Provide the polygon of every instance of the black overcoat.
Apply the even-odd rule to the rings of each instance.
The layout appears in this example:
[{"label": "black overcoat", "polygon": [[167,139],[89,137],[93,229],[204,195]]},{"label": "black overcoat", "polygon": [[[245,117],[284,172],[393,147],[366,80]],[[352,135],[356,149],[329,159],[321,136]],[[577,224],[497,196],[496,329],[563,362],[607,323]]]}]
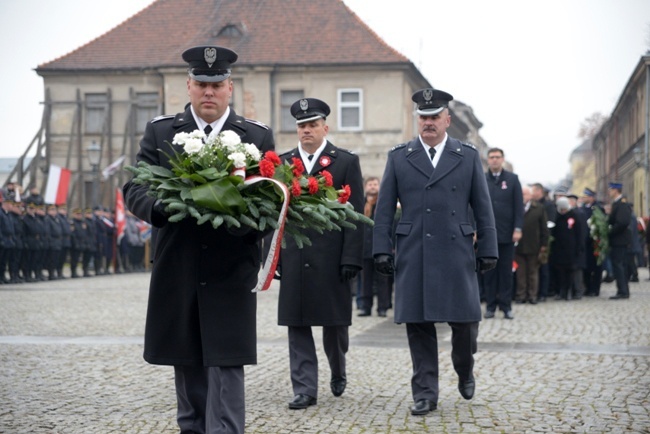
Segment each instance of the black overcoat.
[{"label": "black overcoat", "polygon": [[[305,232],[312,242],[312,246],[305,246],[300,250],[291,238],[287,237],[286,248],[282,249],[280,258],[282,270],[278,310],[278,324],[288,326],[345,326],[351,324],[352,304],[351,285],[347,282],[342,282],[340,278],[340,267],[345,264],[362,268],[363,231],[362,223],[356,222],[357,229],[344,229],[340,231],[325,231],[322,235],[310,230]],[[358,156],[327,142],[326,146],[312,169],[311,174],[316,174],[325,169],[332,174],[334,187],[339,189],[344,185],[350,185],[351,195],[349,201],[357,212],[362,212],[364,196],[362,176]],[[298,147],[280,156],[283,161],[296,157],[300,158]],[[320,162],[330,163],[324,168]]]},{"label": "black overcoat", "polygon": [[[452,138],[448,139],[435,171],[421,141],[417,139],[390,150],[381,184],[375,216],[373,243],[373,255],[395,253],[395,323],[445,322],[476,322],[482,320],[475,257],[498,258],[498,253],[494,217],[484,174],[478,152],[472,147]],[[398,200],[401,205],[402,212],[395,231],[395,241],[393,245],[393,222]],[[476,229],[477,247],[475,254],[473,238]],[[476,226],[472,226],[472,208]]]},{"label": "black overcoat", "polygon": [[486,179],[494,213],[497,236],[498,243],[509,244],[513,242],[512,237],[515,228],[522,229],[523,225],[524,212],[524,208],[521,184],[516,174],[503,169],[496,181],[489,170],[486,174]]},{"label": "black overcoat", "polygon": [[[134,215],[158,228],[154,250],[145,333],[144,359],[150,363],[167,365],[238,366],[256,363],[256,295],[250,291],[255,287],[260,266],[259,233],[254,231],[242,237],[231,235],[223,226],[215,231],[209,223],[198,226],[194,217],[175,223],[168,223],[159,219],[159,214],[153,211],[155,200],[147,194],[148,187],[130,182],[123,187],[126,206]],[[184,113],[156,118],[147,124],[136,160],[170,168],[169,161],[160,150],[172,155],[172,140],[176,133],[194,131],[197,126],[188,107]],[[232,110],[221,131],[231,130],[240,135],[242,142],[255,144],[262,152],[275,149],[272,131],[267,127],[239,116]],[[182,147],[173,144],[176,151],[182,152]]]}]

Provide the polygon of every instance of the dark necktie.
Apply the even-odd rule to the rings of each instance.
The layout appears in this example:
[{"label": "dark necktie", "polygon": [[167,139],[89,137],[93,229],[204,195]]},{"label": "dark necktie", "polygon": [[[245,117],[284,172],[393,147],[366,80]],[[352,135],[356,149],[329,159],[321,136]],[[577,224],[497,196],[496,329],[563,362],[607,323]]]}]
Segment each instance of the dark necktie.
[{"label": "dark necktie", "polygon": [[430,155],[431,160],[433,161],[433,160],[435,156],[436,152],[435,148],[431,147],[430,147],[428,151]]},{"label": "dark necktie", "polygon": [[209,136],[213,129],[209,123],[204,129],[204,133],[207,135],[205,136]]},{"label": "dark necktie", "polygon": [[308,156],[308,160],[311,162],[313,158],[313,154],[311,154]]}]

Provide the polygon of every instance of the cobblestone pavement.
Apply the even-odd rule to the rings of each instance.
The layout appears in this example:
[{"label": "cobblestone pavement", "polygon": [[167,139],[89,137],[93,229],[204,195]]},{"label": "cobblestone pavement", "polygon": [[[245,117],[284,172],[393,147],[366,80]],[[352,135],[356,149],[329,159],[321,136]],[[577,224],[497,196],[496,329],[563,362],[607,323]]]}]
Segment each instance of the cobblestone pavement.
[{"label": "cobblestone pavement", "polygon": [[[603,284],[601,296],[574,301],[550,301],[536,305],[515,305],[515,321],[504,320],[501,316],[481,322],[475,372],[477,388],[474,400],[463,401],[456,388],[457,379],[451,365],[448,326],[440,325],[440,397],[437,410],[424,417],[409,415],[411,365],[403,326],[393,324],[391,317],[354,317],[348,359],[348,388],[343,396],[335,399],[329,391],[329,372],[322,347],[318,342],[321,381],[317,406],[299,411],[287,410],[291,395],[285,327],[276,326],[277,286],[258,296],[258,365],[246,368],[247,406],[247,433],[541,433],[650,433],[650,285],[646,268],[640,271],[640,283],[632,283],[630,300],[607,300],[615,291],[615,283]],[[133,274],[0,286],[0,433],[176,433],[173,369],[145,364],[142,358],[142,341],[149,274]]]}]

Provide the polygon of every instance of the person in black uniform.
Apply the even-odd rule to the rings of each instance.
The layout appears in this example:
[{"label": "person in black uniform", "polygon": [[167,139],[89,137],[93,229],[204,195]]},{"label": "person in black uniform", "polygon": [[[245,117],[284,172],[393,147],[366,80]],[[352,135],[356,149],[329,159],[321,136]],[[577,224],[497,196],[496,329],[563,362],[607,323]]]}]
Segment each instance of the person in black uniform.
[{"label": "person in black uniform", "polygon": [[[317,403],[318,387],[318,362],[311,326],[322,326],[324,350],[327,356],[331,373],[330,387],[334,396],[342,396],[347,384],[346,355],[349,344],[348,329],[351,324],[352,306],[351,281],[362,267],[363,229],[344,229],[338,232],[332,231],[321,234],[311,230],[304,231],[313,244],[300,249],[293,240],[286,240],[286,248],[281,251],[280,289],[278,312],[278,325],[288,326],[291,379],[294,397],[289,403],[289,409],[303,409]],[[295,102],[290,109],[292,116],[296,118],[299,146],[279,156],[284,161],[290,161],[295,158],[302,160],[306,173],[314,175],[326,170],[332,175],[334,188],[340,189],[344,185],[350,185],[351,195],[349,201],[357,212],[363,212],[363,182],[358,156],[335,146],[326,139],[329,128],[325,121],[331,109],[324,101],[314,98],[304,98]]]},{"label": "person in black uniform", "polygon": [[498,306],[506,319],[513,319],[514,315],[512,311],[513,279],[512,269],[513,265],[515,244],[520,240],[522,234],[524,207],[521,185],[517,175],[504,169],[504,151],[498,148],[490,148],[488,152],[488,165],[489,169],[485,175],[492,204],[496,226],[499,251],[497,266],[494,270],[485,273],[483,280],[485,292],[486,305],[485,318],[493,318]]},{"label": "person in black uniform", "polygon": [[[588,228],[585,244],[586,267],[584,271],[583,279],[585,287],[585,296],[599,296],[603,270],[602,263],[598,265],[598,257],[594,256],[594,241]],[[596,192],[586,187],[583,192],[581,208],[588,221],[592,216],[595,208],[598,208],[605,215],[604,207],[596,200]]]},{"label": "person in black uniform", "polygon": [[106,270],[105,259],[105,254],[104,254],[107,241],[107,228],[102,219],[103,215],[103,210],[101,206],[96,206],[93,208],[92,221],[94,228],[94,233],[95,237],[94,241],[95,249],[93,259],[95,275],[104,275]]},{"label": "person in black uniform", "polygon": [[62,239],[62,249],[56,263],[57,275],[59,279],[66,278],[63,274],[63,268],[71,248],[71,224],[68,218],[67,205],[62,204],[57,207],[57,220],[61,229]]},{"label": "person in black uniform", "polygon": [[48,225],[46,223],[46,206],[44,202],[41,204],[37,204],[35,214],[36,218],[42,228],[42,235],[39,239],[40,243],[39,242],[40,247],[38,251],[37,250],[36,260],[34,264],[35,269],[36,279],[42,281],[47,280],[47,277],[42,273],[46,268],[46,262],[50,244],[50,234]]},{"label": "person in black uniform", "polygon": [[44,218],[46,228],[49,238],[49,242],[44,263],[45,267],[48,271],[48,280],[55,280],[61,276],[57,275],[58,269],[58,263],[62,248],[63,243],[62,236],[62,230],[58,218],[58,213],[56,205],[50,204],[47,207],[47,214]]},{"label": "person in black uniform", "polygon": [[10,215],[12,205],[11,201],[6,198],[2,191],[0,191],[0,199],[1,203],[0,214],[0,283],[10,283],[9,272],[8,274],[10,259],[15,253],[14,252],[16,247],[14,222]]},{"label": "person in black uniform", "polygon": [[33,202],[28,202],[26,208],[26,213],[23,219],[25,234],[25,241],[24,276],[26,282],[34,282],[40,279],[38,267],[41,262],[38,257],[42,251],[41,241],[45,234],[45,229],[41,221],[37,218],[36,213],[37,205]]},{"label": "person in black uniform", "polygon": [[[197,225],[196,219],[189,217],[179,222],[168,222],[164,204],[149,195],[148,186],[129,182],[123,188],[126,208],[139,218],[153,225],[156,239],[153,248],[153,260],[145,332],[144,359],[151,364],[173,365],[178,406],[177,419],[181,432],[220,433],[243,433],[245,421],[244,365],[256,364],[256,295],[250,291],[256,286],[260,262],[260,241],[264,234],[254,230],[230,230],[223,226],[215,230],[210,224]],[[231,66],[239,57],[230,49],[214,46],[200,46],[187,49],[182,56],[189,66],[187,86],[190,102],[185,111],[174,116],[161,116],[148,123],[137,156],[138,161],[169,168],[170,164],[166,156],[183,149],[171,144],[176,133],[198,130],[209,132],[232,131],[240,136],[242,142],[254,144],[262,153],[275,149],[272,131],[259,122],[238,116],[228,105],[233,91]]]},{"label": "person in black uniform", "polygon": [[617,293],[609,299],[628,299],[629,295],[628,276],[626,271],[627,263],[627,251],[631,242],[631,234],[628,228],[631,220],[631,210],[622,195],[623,184],[619,182],[610,182],[608,188],[608,193],[611,200],[611,211],[608,218],[610,254],[614,277],[616,281]]},{"label": "person in black uniform", "polygon": [[24,282],[24,275],[21,271],[22,262],[24,249],[25,249],[24,240],[24,225],[23,221],[24,207],[21,202],[17,202],[12,200],[12,207],[10,217],[12,219],[15,237],[15,245],[14,254],[9,258],[10,278],[10,283],[20,283]]},{"label": "person in black uniform", "polygon": [[[395,293],[394,314],[396,323],[406,323],[406,331],[413,367],[411,381],[412,396],[415,402],[410,410],[413,415],[424,415],[436,409],[439,392],[438,344],[436,322],[447,322],[452,329],[451,346],[451,359],[458,378],[458,390],[464,399],[472,399],[475,391],[475,379],[473,372],[481,310],[477,276],[477,271],[487,271],[496,266],[498,252],[494,216],[479,154],[475,147],[448,136],[447,129],[452,122],[447,104],[454,98],[449,93],[436,89],[427,88],[416,92],[411,96],[417,107],[419,136],[409,142],[397,146],[390,151],[379,191],[373,234],[373,254],[377,271],[395,275]],[[398,200],[402,211],[395,228],[394,221]]]},{"label": "person in black uniform", "polygon": [[[71,270],[71,277],[76,278],[80,277],[78,270],[78,265],[83,262],[83,258],[87,243],[86,240],[86,223],[83,217],[81,208],[75,208],[72,210],[71,235],[70,266]],[[82,273],[83,271],[83,264],[82,266]]]},{"label": "person in black uniform", "polygon": [[90,277],[90,266],[92,260],[93,262],[95,275],[98,275],[98,264],[94,262],[97,252],[97,228],[95,222],[93,211],[91,208],[85,208],[84,217],[85,226],[83,234],[84,234],[85,249],[83,253],[82,261],[83,277]]}]

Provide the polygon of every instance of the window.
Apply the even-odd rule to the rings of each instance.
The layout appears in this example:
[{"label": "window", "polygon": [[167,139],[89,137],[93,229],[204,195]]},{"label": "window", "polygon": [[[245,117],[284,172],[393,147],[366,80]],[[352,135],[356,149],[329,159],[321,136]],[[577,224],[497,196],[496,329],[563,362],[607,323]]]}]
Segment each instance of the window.
[{"label": "window", "polygon": [[362,119],[362,89],[339,89],[338,94],[338,130],[360,130],[363,128]]},{"label": "window", "polygon": [[108,98],[107,94],[86,94],[85,99],[85,129],[86,133],[97,134],[102,134],[107,112],[108,102]]},{"label": "window", "polygon": [[294,102],[304,97],[304,90],[289,90],[287,91],[281,91],[281,97],[280,106],[281,117],[280,115],[281,123],[280,130],[283,132],[296,132],[296,119],[291,115],[290,108]]},{"label": "window", "polygon": [[136,93],[136,133],[144,133],[147,122],[160,114],[160,110],[158,102],[158,93]]}]

